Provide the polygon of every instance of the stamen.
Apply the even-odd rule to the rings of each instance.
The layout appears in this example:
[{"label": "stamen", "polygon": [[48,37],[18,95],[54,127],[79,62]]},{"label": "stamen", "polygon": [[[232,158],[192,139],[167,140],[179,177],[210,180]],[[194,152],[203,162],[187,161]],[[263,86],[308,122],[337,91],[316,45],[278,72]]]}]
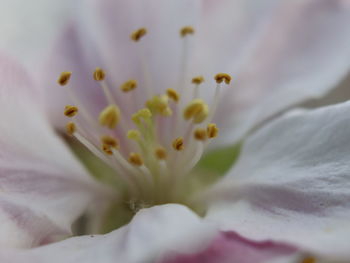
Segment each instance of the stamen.
[{"label": "stamen", "polygon": [[66,130],[67,134],[71,136],[75,133],[76,129],[76,126],[74,122],[68,122],[66,125]]},{"label": "stamen", "polygon": [[166,90],[166,92],[167,96],[175,102],[178,102],[180,100],[180,96],[177,91],[176,91],[173,89],[170,88]]},{"label": "stamen", "polygon": [[139,155],[141,154],[135,153],[130,153],[129,158],[130,159],[128,159],[130,163],[136,166],[141,166],[143,165],[143,161],[141,156]]},{"label": "stamen", "polygon": [[120,111],[117,105],[113,104],[108,106],[100,113],[99,118],[99,123],[103,126],[105,126],[111,129],[115,128],[118,123],[120,120],[121,116]]},{"label": "stamen", "polygon": [[172,145],[175,150],[180,151],[184,149],[184,141],[182,137],[180,137],[176,138],[173,142]]},{"label": "stamen", "polygon": [[105,153],[108,155],[113,155],[113,152],[111,148],[112,148],[112,147],[106,144],[102,144],[102,149],[104,152]]},{"label": "stamen", "polygon": [[185,120],[189,120],[192,119],[193,123],[197,123],[195,124],[201,123],[208,117],[209,111],[208,105],[202,100],[200,99],[195,99],[191,101],[184,110],[184,111],[183,115]]},{"label": "stamen", "polygon": [[184,26],[186,27],[181,28],[180,33],[181,37],[185,37],[190,34],[194,34],[194,32],[195,32],[193,27],[189,26]]},{"label": "stamen", "polygon": [[70,117],[74,117],[78,112],[78,107],[69,105],[67,105],[66,107],[65,105],[64,114],[65,116]]},{"label": "stamen", "polygon": [[129,92],[137,88],[137,81],[135,80],[129,80],[127,81],[120,86],[120,89],[124,92]]},{"label": "stamen", "polygon": [[225,73],[218,73],[214,78],[218,84],[222,83],[223,81],[227,84],[230,84],[231,80],[232,79],[230,75]]},{"label": "stamen", "polygon": [[217,128],[216,124],[212,123],[210,123],[209,125],[208,123],[207,130],[207,134],[208,138],[214,138],[218,136],[219,129]]},{"label": "stamen", "polygon": [[192,83],[195,84],[195,87],[193,95],[194,98],[198,98],[199,96],[199,88],[200,84],[204,82],[204,77],[202,76],[199,76],[192,78]]},{"label": "stamen", "polygon": [[165,160],[167,157],[167,153],[165,149],[161,147],[159,147],[155,149],[155,155],[158,160]]},{"label": "stamen", "polygon": [[180,35],[183,39],[183,45],[180,63],[179,65],[180,67],[179,73],[180,73],[179,77],[178,88],[179,94],[180,92],[181,94],[185,87],[187,77],[188,69],[188,61],[190,48],[189,47],[189,39],[186,35],[193,35],[194,31],[193,27],[189,26],[186,26],[180,29]]},{"label": "stamen", "polygon": [[214,99],[212,104],[210,113],[208,118],[208,122],[210,122],[214,116],[219,102],[220,91],[221,89],[221,83],[224,82],[227,84],[230,84],[231,78],[231,76],[225,73],[219,73],[215,75],[214,79],[216,80],[217,84],[215,91]]},{"label": "stamen", "polygon": [[145,28],[141,28],[133,32],[130,36],[130,37],[133,41],[138,42],[142,37],[146,35],[147,31],[147,29]]},{"label": "stamen", "polygon": [[72,72],[64,71],[66,72],[62,72],[57,81],[58,84],[62,86],[63,86],[67,85],[71,77]]},{"label": "stamen", "polygon": [[204,129],[197,129],[193,132],[195,133],[193,134],[195,139],[201,141],[205,141],[207,138],[207,131]]},{"label": "stamen", "polygon": [[106,75],[104,70],[100,69],[102,68],[97,67],[94,72],[93,75],[94,80],[98,81],[102,81],[104,80]]},{"label": "stamen", "polygon": [[97,67],[94,72],[93,75],[94,80],[100,82],[100,85],[105,95],[106,99],[107,100],[109,104],[115,104],[115,101],[111,92],[109,88],[104,80],[105,80],[106,74],[104,70],[98,67]]},{"label": "stamen", "polygon": [[119,147],[119,143],[117,139],[109,135],[105,135],[101,137],[101,141],[103,144],[117,149]]}]

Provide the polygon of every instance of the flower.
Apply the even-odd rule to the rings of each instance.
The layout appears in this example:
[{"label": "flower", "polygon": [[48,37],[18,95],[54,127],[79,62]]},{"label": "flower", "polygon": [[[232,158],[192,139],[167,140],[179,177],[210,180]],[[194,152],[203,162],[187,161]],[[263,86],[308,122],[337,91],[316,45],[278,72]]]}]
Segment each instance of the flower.
[{"label": "flower", "polygon": [[[347,158],[348,135],[347,131],[349,102],[312,111],[293,111],[268,123],[246,138],[238,162],[227,175],[215,183],[203,182],[207,175],[193,170],[209,142],[221,137],[232,143],[236,142],[259,124],[293,104],[325,94],[344,76],[348,69],[347,22],[349,11],[345,1],[321,1],[255,4],[231,1],[213,4],[202,1],[205,18],[197,27],[194,19],[198,1],[150,1],[145,5],[135,1],[90,1],[83,4],[81,20],[69,26],[51,61],[47,76],[51,86],[58,67],[60,73],[57,90],[51,90],[50,107],[43,108],[35,101],[38,91],[20,69],[3,59],[2,80],[3,93],[9,98],[2,99],[1,115],[5,121],[1,124],[4,174],[13,176],[4,176],[2,186],[4,198],[1,207],[5,223],[3,229],[14,233],[9,244],[7,235],[3,235],[4,244],[17,247],[33,247],[59,240],[68,235],[71,224],[89,205],[88,223],[100,226],[108,219],[113,221],[125,215],[126,224],[109,234],[77,237],[33,249],[0,251],[0,259],[10,262],[54,262],[83,260],[89,262],[145,262],[182,260],[189,255],[190,260],[201,260],[201,255],[211,258],[220,243],[220,261],[260,262],[280,256],[293,257],[298,250],[320,257],[345,260],[350,257],[346,241],[349,233],[349,182]],[[58,126],[63,117],[72,118],[65,130],[114,170],[113,177],[103,178],[104,184],[93,180],[54,134],[46,118],[50,108],[55,115],[50,114],[50,121]],[[256,13],[265,22],[248,22],[243,15],[231,34],[216,28],[214,21],[229,28],[224,13],[242,9]],[[227,48],[235,38],[242,35],[240,30],[244,25],[255,30],[255,36],[244,36],[240,43],[242,55],[234,62],[232,53],[240,48]],[[134,11],[132,23],[120,26],[130,15]],[[191,41],[198,36],[196,48],[191,54]],[[315,40],[320,37],[332,38],[331,42]],[[281,58],[287,51],[296,55]],[[271,48],[271,31],[276,34]],[[247,251],[243,258],[236,249]],[[252,80],[259,82],[259,88],[253,85]],[[291,44],[292,40],[302,41],[296,45]],[[203,75],[194,74],[196,70],[202,71]],[[225,73],[228,68],[234,77]],[[255,92],[249,95],[248,86]],[[306,74],[305,67],[313,70]]]}]

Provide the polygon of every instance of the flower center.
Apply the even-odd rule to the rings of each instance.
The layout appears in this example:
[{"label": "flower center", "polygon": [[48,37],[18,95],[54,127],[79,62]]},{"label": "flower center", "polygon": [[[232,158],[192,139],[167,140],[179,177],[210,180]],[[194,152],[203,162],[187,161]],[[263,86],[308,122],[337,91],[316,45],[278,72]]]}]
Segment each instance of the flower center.
[{"label": "flower center", "polygon": [[[156,95],[151,86],[139,87],[138,81],[134,79],[127,80],[120,86],[120,90],[131,99],[125,104],[116,102],[115,91],[107,83],[107,74],[100,68],[96,68],[92,75],[94,80],[99,84],[104,94],[107,104],[96,119],[89,113],[88,107],[79,101],[79,96],[75,96],[69,86],[68,91],[75,105],[67,105],[64,110],[64,115],[72,119],[66,126],[67,133],[75,138],[93,153],[114,169],[116,175],[123,183],[130,210],[136,211],[141,208],[159,204],[175,202],[190,205],[188,200],[190,195],[194,190],[190,183],[191,171],[199,161],[205,149],[213,138],[217,137],[219,129],[212,121],[219,100],[220,90],[223,84],[230,84],[231,78],[228,74],[220,73],[214,77],[217,84],[213,98],[210,105],[200,98],[200,87],[204,80],[202,76],[192,78],[191,88],[186,87],[187,58],[184,54],[180,70],[182,75],[178,83],[172,83],[176,89],[168,87],[161,93]],[[179,30],[185,44],[183,53],[186,54],[186,40],[195,33],[192,27],[187,26]],[[133,42],[140,42],[147,32],[144,27],[132,33],[130,37]],[[62,86],[67,86],[71,77],[71,72],[63,72],[57,82]],[[150,95],[140,105],[135,98],[138,92],[142,92],[138,96],[144,96],[145,92]],[[135,110],[129,115],[130,106]]]}]

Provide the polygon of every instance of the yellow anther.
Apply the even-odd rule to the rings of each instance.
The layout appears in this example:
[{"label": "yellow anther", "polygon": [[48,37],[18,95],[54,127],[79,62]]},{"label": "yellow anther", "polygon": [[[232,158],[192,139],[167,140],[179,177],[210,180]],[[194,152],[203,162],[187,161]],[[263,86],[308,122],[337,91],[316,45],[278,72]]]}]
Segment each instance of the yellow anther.
[{"label": "yellow anther", "polygon": [[176,138],[173,142],[172,145],[175,150],[180,151],[184,149],[184,142],[182,137],[180,137]]},{"label": "yellow anther", "polygon": [[207,139],[207,131],[204,129],[197,129],[193,132],[195,133],[193,134],[195,139],[197,140],[204,141]]},{"label": "yellow anther", "polygon": [[66,107],[65,105],[64,114],[65,116],[70,117],[74,117],[78,112],[78,108],[75,106],[67,105]]},{"label": "yellow anther", "polygon": [[185,120],[189,120],[192,119],[193,121],[193,123],[202,123],[207,117],[209,113],[209,109],[208,106],[203,100],[199,99],[194,99],[188,104],[184,110],[183,117],[184,115]]},{"label": "yellow anther", "polygon": [[195,84],[199,85],[200,84],[204,82],[204,77],[202,76],[197,76],[193,78],[192,79],[192,83]]},{"label": "yellow anther", "polygon": [[230,84],[231,80],[232,79],[230,75],[225,73],[219,73],[215,75],[214,79],[215,79],[217,83],[222,83],[223,81],[227,84]]},{"label": "yellow anther", "polygon": [[137,130],[129,130],[127,133],[127,138],[133,140],[138,141],[140,139],[141,135],[139,131]]},{"label": "yellow anther", "polygon": [[105,126],[111,129],[115,128],[118,123],[120,120],[121,116],[120,111],[117,105],[115,105],[113,104],[108,106],[100,113],[99,118],[99,123],[103,126]]},{"label": "yellow anther", "polygon": [[103,145],[107,145],[112,148],[117,148],[119,147],[119,143],[117,139],[109,135],[103,135],[105,136],[101,136],[101,143],[102,141]]},{"label": "yellow anther", "polygon": [[172,111],[169,106],[169,97],[166,95],[162,95],[160,96],[154,96],[150,101],[149,99],[146,103],[146,106],[150,109],[153,114],[157,114],[157,113],[164,116],[168,116],[172,115]]},{"label": "yellow anther", "polygon": [[208,138],[214,138],[218,136],[219,129],[217,128],[216,124],[212,123],[210,123],[209,125],[208,123],[207,130],[207,134]]},{"label": "yellow anther", "polygon": [[68,122],[66,125],[66,131],[68,135],[73,135],[76,130],[76,126],[74,122]]},{"label": "yellow anther", "polygon": [[136,42],[140,40],[142,37],[146,35],[147,31],[147,29],[145,28],[141,28],[133,32],[130,36],[131,39]]},{"label": "yellow anther", "polygon": [[93,75],[94,80],[99,81],[103,81],[105,79],[105,75],[106,75],[104,70],[98,67],[97,67],[94,72]]},{"label": "yellow anther", "polygon": [[111,146],[110,146],[106,144],[102,144],[102,146],[101,147],[104,152],[108,155],[113,155],[113,150],[112,152]]},{"label": "yellow anther", "polygon": [[169,98],[176,102],[178,102],[180,99],[180,95],[173,89],[170,88],[166,90],[166,93]]},{"label": "yellow anther", "polygon": [[160,160],[165,160],[167,157],[167,153],[165,149],[161,147],[157,147],[159,148],[156,148],[154,153],[155,153],[156,158]]},{"label": "yellow anther", "polygon": [[62,86],[63,86],[67,85],[71,77],[72,73],[72,72],[65,71],[67,72],[62,72],[57,81],[58,84]]},{"label": "yellow anther", "polygon": [[137,81],[135,80],[129,80],[127,81],[120,86],[120,89],[124,92],[129,92],[137,88]]},{"label": "yellow anther", "polygon": [[306,257],[306,259],[305,257],[301,263],[316,263],[316,259],[312,257]]},{"label": "yellow anther", "polygon": [[130,153],[129,158],[130,159],[128,159],[130,163],[136,166],[141,166],[143,165],[143,161],[141,155],[137,153]]},{"label": "yellow anther", "polygon": [[180,33],[181,37],[184,37],[190,34],[194,34],[195,31],[193,27],[189,26],[184,26],[186,27],[181,28]]}]

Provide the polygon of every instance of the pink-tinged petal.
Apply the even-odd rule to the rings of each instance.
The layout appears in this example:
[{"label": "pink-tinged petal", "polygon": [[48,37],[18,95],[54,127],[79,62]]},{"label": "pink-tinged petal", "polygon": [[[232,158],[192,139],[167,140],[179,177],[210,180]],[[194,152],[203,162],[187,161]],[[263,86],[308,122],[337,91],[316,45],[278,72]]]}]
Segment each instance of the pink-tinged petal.
[{"label": "pink-tinged petal", "polygon": [[234,262],[245,263],[249,263],[270,262],[273,260],[279,260],[280,258],[293,257],[296,253],[296,249],[286,245],[269,241],[259,242],[255,242],[244,238],[238,235],[234,232],[222,232],[218,237],[214,239],[210,245],[206,249],[195,254],[187,255],[178,255],[162,261],[164,263],[230,263]]},{"label": "pink-tinged petal", "polygon": [[42,263],[46,262],[59,263],[65,262],[70,263],[80,262],[91,263],[101,262],[106,263],[124,262],[125,263],[135,263],[156,262],[165,256],[169,253],[194,253],[201,250],[207,246],[217,232],[213,229],[211,225],[207,224],[187,208],[180,205],[170,204],[142,210],[136,214],[132,221],[127,225],[115,231],[105,235],[83,236],[70,238],[64,241],[29,250],[14,250],[0,251],[0,261],[12,263]]},{"label": "pink-tinged petal", "polygon": [[248,138],[243,147],[240,158],[228,176],[221,181],[211,193],[215,200],[209,212],[209,219],[222,223],[225,230],[232,229],[246,237],[257,240],[264,240],[268,239],[286,242],[320,255],[349,260],[350,256],[349,244],[350,228],[350,124],[350,102],[309,111],[303,110],[293,111],[267,125]]},{"label": "pink-tinged petal", "polygon": [[20,66],[1,54],[0,59],[0,164],[0,241],[1,247],[13,246],[22,247],[31,247],[46,243],[70,234],[72,222],[80,215],[92,199],[98,195],[99,186],[93,181],[71,153],[50,127],[42,107],[38,90],[34,88],[26,72]]},{"label": "pink-tinged petal", "polygon": [[[238,46],[240,61],[233,60],[231,65],[220,70],[228,71],[233,74],[234,79],[231,90],[224,97],[217,115],[218,120],[229,112],[231,117],[231,121],[226,119],[221,123],[223,138],[232,142],[238,139],[247,132],[267,119],[292,106],[310,99],[322,97],[339,83],[349,71],[350,51],[350,6],[348,1],[340,0],[299,0],[295,1],[247,1],[234,1],[243,5],[244,16],[251,17],[252,26],[248,27],[243,22],[244,28],[249,28],[253,36],[247,36],[243,32],[238,39],[238,44],[244,38],[248,39],[242,49]],[[222,17],[228,16],[230,9],[220,11]],[[225,48],[226,56],[230,57],[231,52],[229,48]],[[254,23],[254,14],[262,19]],[[236,56],[237,48],[233,48],[232,58]],[[233,47],[237,45],[235,40],[231,40]],[[262,9],[266,5],[270,10]],[[220,47],[220,40],[218,36],[218,47]],[[258,12],[260,7],[263,12]]]}]

